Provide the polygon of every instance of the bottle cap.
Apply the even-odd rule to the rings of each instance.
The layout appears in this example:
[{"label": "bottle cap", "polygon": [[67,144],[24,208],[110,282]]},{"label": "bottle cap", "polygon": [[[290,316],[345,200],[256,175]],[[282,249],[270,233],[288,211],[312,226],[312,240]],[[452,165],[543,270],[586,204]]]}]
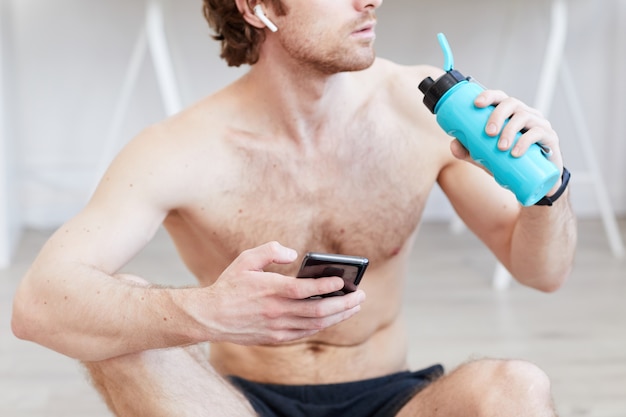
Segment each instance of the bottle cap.
[{"label": "bottle cap", "polygon": [[419,88],[425,96],[423,101],[427,108],[434,114],[436,106],[439,101],[448,90],[458,83],[467,80],[462,74],[454,69],[454,59],[452,51],[446,37],[443,33],[439,33],[437,37],[444,56],[444,68],[445,74],[435,81],[429,76],[420,83]]},{"label": "bottle cap", "polygon": [[460,82],[468,80],[461,73],[453,69],[447,72],[435,81],[430,77],[425,78],[419,85],[419,89],[424,95],[423,101],[427,108],[434,114],[436,106],[439,101],[448,90]]}]

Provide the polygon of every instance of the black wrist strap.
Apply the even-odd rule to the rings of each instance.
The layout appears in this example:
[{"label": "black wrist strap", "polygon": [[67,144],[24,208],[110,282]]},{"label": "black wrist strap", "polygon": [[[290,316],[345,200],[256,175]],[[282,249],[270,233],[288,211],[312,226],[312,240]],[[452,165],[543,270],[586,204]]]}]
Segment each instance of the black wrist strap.
[{"label": "black wrist strap", "polygon": [[567,168],[563,167],[562,179],[562,183],[558,190],[550,197],[545,196],[534,205],[541,206],[552,206],[554,202],[558,200],[559,197],[563,194],[569,183],[571,175]]}]

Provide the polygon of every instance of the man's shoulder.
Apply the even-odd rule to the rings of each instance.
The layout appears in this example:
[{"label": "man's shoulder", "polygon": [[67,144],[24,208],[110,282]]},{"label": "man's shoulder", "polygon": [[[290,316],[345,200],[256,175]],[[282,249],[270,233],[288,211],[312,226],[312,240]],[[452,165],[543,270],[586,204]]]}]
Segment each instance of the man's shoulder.
[{"label": "man's shoulder", "polygon": [[372,86],[373,90],[381,93],[388,94],[393,97],[393,101],[403,101],[407,100],[411,101],[421,96],[419,92],[418,87],[422,80],[427,77],[438,77],[443,71],[433,66],[425,65],[408,65],[400,64],[384,58],[377,58],[372,66],[358,74],[358,84]]},{"label": "man's shoulder", "polygon": [[228,130],[229,122],[232,118],[229,112],[229,105],[215,94],[206,97],[192,104],[175,114],[145,128],[135,139],[146,148],[158,147],[165,150],[163,153],[171,157],[197,154],[207,148],[215,149],[221,142],[220,138],[224,137],[224,131]]},{"label": "man's shoulder", "polygon": [[433,77],[437,77],[443,73],[441,69],[431,65],[420,64],[414,65],[409,65],[397,63],[388,59],[377,57],[372,67],[368,70],[373,73],[377,73],[380,77],[391,80],[396,80],[400,79],[409,80],[417,80],[421,81],[424,78],[429,76]]},{"label": "man's shoulder", "polygon": [[211,114],[211,104],[197,103],[170,117],[146,127],[140,132],[122,149],[113,162],[109,171],[118,175],[140,177],[145,184],[151,184],[158,190],[170,192],[174,189],[182,190],[181,183],[198,178],[200,174],[208,173],[213,174],[223,167],[222,161],[228,153],[223,152],[224,142],[221,138],[226,127],[222,117]]},{"label": "man's shoulder", "polygon": [[361,79],[356,82],[360,85],[369,85],[374,96],[388,107],[393,108],[396,115],[403,115],[407,117],[411,124],[418,120],[417,126],[430,125],[427,121],[432,116],[426,107],[421,103],[423,96],[418,87],[425,77],[438,77],[441,73],[441,69],[426,65],[404,65],[382,58],[377,58],[372,67],[360,74]]}]

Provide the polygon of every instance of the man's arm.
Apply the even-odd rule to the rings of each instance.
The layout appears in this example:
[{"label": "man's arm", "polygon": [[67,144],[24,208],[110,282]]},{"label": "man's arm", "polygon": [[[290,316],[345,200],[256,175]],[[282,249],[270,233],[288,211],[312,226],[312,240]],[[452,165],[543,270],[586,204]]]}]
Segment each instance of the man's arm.
[{"label": "man's arm", "polygon": [[86,360],[95,360],[152,347],[164,347],[175,342],[182,343],[187,338],[176,325],[162,319],[173,315],[178,307],[172,303],[170,290],[143,287],[114,277],[118,270],[140,250],[153,236],[166,214],[165,200],[157,199],[154,182],[146,174],[148,157],[141,137],[129,146],[113,163],[87,206],[74,218],[57,230],[45,245],[23,279],[15,297],[12,325],[16,336],[34,341],[70,356]]},{"label": "man's arm", "polygon": [[[554,291],[560,287],[571,271],[577,238],[577,225],[569,200],[569,189],[551,206],[540,206],[522,207],[511,193],[502,188],[483,170],[464,161],[469,161],[469,155],[457,140],[452,145],[452,152],[459,160],[452,162],[442,170],[439,179],[440,185],[467,226],[481,238],[513,276],[521,283],[545,291]],[[502,92],[486,91],[476,101],[479,106],[497,105],[486,127],[487,133],[493,135],[501,134],[499,149],[511,150],[514,155],[523,155],[531,144],[537,142],[552,149],[553,153],[550,159],[562,170],[563,165],[558,138],[548,122],[538,112],[507,96]],[[513,138],[518,131],[526,131],[512,149]],[[559,180],[548,195],[553,195],[560,186]],[[505,121],[509,121],[504,130]]]},{"label": "man's arm", "polygon": [[88,205],[80,214],[56,231],[46,244],[23,279],[15,296],[12,323],[13,331],[18,337],[36,342],[66,355],[86,361],[96,361],[145,350],[178,346],[206,341],[227,341],[244,344],[276,343],[306,337],[348,318],[357,312],[364,295],[358,292],[331,300],[305,300],[310,296],[339,290],[344,284],[340,278],[302,280],[262,271],[264,267],[273,263],[292,263],[298,254],[276,243],[271,243],[243,252],[210,287],[178,289],[141,285],[114,276],[151,239],[169,210],[184,202],[187,188],[179,185],[195,182],[182,177],[179,169],[168,167],[168,162],[177,158],[172,148],[150,136],[149,140],[137,140],[124,150],[111,167]]},{"label": "man's arm", "polygon": [[[151,237],[151,230],[143,230],[140,225],[134,224],[128,236],[125,230],[119,229],[103,216],[101,223],[93,207],[89,207],[78,216],[59,229],[46,244],[23,279],[15,297],[12,324],[16,336],[36,342],[67,355],[84,360],[98,360],[148,348],[163,347],[177,339],[180,344],[185,336],[171,323],[158,323],[157,318],[169,317],[175,308],[171,301],[167,290],[140,286],[114,276],[113,257],[104,265],[94,255],[99,252],[107,259],[106,251],[113,256],[110,246],[116,246],[115,253],[122,247],[134,253],[145,242],[134,239],[142,234],[143,240]],[[154,331],[157,323],[161,326],[159,332]],[[127,337],[133,334],[137,337]]]},{"label": "man's arm", "polygon": [[520,283],[544,291],[553,291],[559,288],[569,275],[571,269],[576,242],[576,221],[572,211],[567,192],[552,206],[522,207],[511,193],[499,186],[492,177],[481,169],[463,161],[456,161],[442,171],[439,178],[439,183],[464,222],[489,248],[499,260]]}]

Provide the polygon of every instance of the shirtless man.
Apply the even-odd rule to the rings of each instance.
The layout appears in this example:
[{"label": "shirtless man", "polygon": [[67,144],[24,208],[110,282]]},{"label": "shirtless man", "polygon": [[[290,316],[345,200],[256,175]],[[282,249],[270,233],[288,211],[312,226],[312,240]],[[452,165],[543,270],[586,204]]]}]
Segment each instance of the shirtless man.
[{"label": "shirtless man", "polygon": [[[416,86],[425,76],[440,76],[438,69],[423,66],[407,67],[374,57],[375,12],[383,0],[205,0],[205,15],[223,41],[222,56],[232,65],[253,64],[248,73],[232,84],[173,117],[140,133],[115,159],[85,209],[53,234],[24,278],[15,299],[13,321],[14,334],[85,362],[109,407],[117,416],[334,416],[552,416],[550,384],[544,372],[524,361],[484,360],[470,362],[443,376],[440,366],[416,373],[407,372],[406,332],[401,315],[404,272],[428,194],[437,182],[468,226],[522,284],[544,291],[556,291],[570,272],[576,237],[575,223],[566,192],[551,206],[522,207],[483,170],[470,163],[463,147],[443,134],[422,102]],[[563,170],[557,134],[540,114],[501,92],[488,90],[477,99],[477,106],[498,105],[485,129],[494,136],[510,117],[499,145],[507,150],[516,131],[527,130],[512,152],[520,155],[535,141],[553,149],[552,161]],[[198,288],[166,288],[149,285],[150,278],[119,274],[121,269],[152,237],[163,223],[187,266],[199,280]],[[363,255],[371,262],[359,290],[344,296],[317,299],[309,297],[339,290],[343,285],[341,278],[294,279],[303,255],[309,251]],[[253,11],[256,4],[280,30],[272,33]]]}]

